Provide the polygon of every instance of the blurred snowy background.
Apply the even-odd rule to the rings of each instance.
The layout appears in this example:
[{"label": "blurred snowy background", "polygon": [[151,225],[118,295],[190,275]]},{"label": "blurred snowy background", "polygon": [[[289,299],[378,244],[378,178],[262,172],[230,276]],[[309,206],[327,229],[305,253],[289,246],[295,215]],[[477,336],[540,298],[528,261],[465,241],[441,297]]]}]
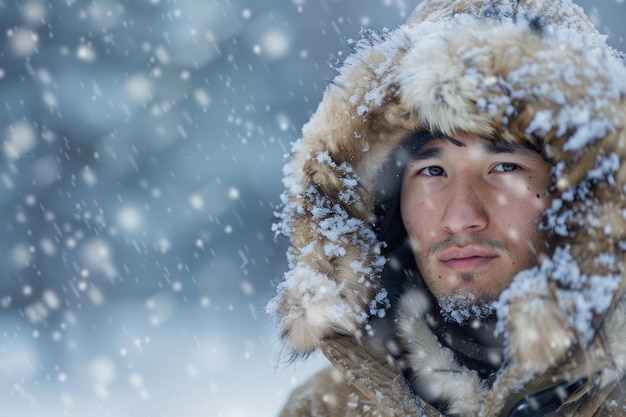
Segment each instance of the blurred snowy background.
[{"label": "blurred snowy background", "polygon": [[[360,27],[379,29],[398,26],[417,3],[400,0],[24,0],[0,0],[0,273],[0,414],[8,416],[274,416],[292,387],[325,364],[321,357],[292,367],[279,363],[275,334],[263,309],[286,268],[284,239],[275,240],[270,228],[281,190],[281,165],[285,153],[314,109],[338,59],[349,50],[347,39],[359,37]],[[615,47],[624,51],[626,6],[621,0],[580,1]]]}]

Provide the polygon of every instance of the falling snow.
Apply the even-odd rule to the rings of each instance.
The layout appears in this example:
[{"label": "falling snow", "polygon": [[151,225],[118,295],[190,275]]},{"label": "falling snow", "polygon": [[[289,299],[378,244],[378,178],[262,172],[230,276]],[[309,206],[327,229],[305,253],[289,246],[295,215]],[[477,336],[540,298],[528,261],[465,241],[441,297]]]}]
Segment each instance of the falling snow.
[{"label": "falling snow", "polygon": [[[8,23],[1,34],[0,58],[0,207],[3,223],[0,251],[4,266],[0,286],[0,402],[6,415],[63,415],[67,416],[206,415],[229,417],[274,416],[290,390],[325,363],[319,358],[295,369],[276,369],[275,331],[262,309],[284,274],[286,242],[274,239],[271,224],[280,199],[283,158],[321,97],[326,82],[333,74],[332,64],[351,48],[348,39],[359,37],[361,26],[375,28],[396,27],[415,5],[401,0],[381,0],[357,6],[352,2],[315,2],[292,0],[282,2],[181,0],[119,1],[29,0],[21,2],[0,2],[0,14]],[[596,3],[580,2],[597,8],[601,29],[613,33],[610,42],[623,51],[625,33],[615,17],[623,15],[623,1]],[[357,186],[347,167],[342,167],[348,188]],[[339,245],[326,248],[331,253],[342,252]],[[348,201],[356,197],[349,192],[341,197]],[[240,402],[242,392],[248,393],[248,402]]]}]

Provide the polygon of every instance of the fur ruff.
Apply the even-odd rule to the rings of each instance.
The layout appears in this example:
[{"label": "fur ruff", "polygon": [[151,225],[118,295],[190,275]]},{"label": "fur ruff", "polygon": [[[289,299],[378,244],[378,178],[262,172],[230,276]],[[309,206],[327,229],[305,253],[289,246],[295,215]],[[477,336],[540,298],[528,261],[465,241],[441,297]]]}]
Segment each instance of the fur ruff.
[{"label": "fur ruff", "polygon": [[[456,362],[451,351],[441,345],[425,321],[424,315],[427,310],[427,297],[418,291],[410,291],[402,295],[398,319],[399,338],[402,344],[408,351],[406,356],[407,364],[414,372],[411,382],[414,390],[423,398],[432,403],[436,402],[445,406],[445,414],[463,417],[482,417],[500,415],[503,408],[512,406],[504,400],[516,397],[519,392],[528,393],[525,389],[539,391],[542,383],[547,382],[541,379],[542,373],[547,369],[552,369],[551,380],[547,381],[549,386],[561,381],[586,375],[601,381],[599,388],[616,383],[626,370],[624,361],[626,352],[626,304],[622,302],[609,317],[601,338],[604,342],[599,342],[582,353],[580,362],[572,361],[566,364],[551,363],[548,367],[539,366],[529,369],[529,363],[513,364],[500,373],[491,389],[485,386],[476,373],[465,368]],[[545,350],[541,346],[538,351],[523,352],[526,356],[541,358]],[[547,333],[538,336],[545,339],[553,335]],[[533,388],[534,377],[537,377],[538,385]],[[533,326],[528,327],[534,332]]]},{"label": "fur ruff", "polygon": [[411,291],[402,296],[398,321],[399,335],[402,345],[408,348],[407,363],[414,373],[412,384],[420,396],[430,403],[446,403],[446,414],[462,417],[476,416],[485,397],[487,389],[475,371],[471,371],[463,367],[455,361],[453,354],[449,349],[442,346],[429,328],[424,318],[428,301],[424,294],[417,291]]}]

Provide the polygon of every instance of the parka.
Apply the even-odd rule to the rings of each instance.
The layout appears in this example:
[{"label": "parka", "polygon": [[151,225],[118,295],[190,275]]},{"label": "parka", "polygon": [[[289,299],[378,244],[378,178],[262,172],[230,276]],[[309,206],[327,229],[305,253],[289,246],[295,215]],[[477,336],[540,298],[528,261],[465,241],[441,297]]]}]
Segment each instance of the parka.
[{"label": "parka", "polygon": [[[610,48],[580,7],[567,0],[428,0],[421,2],[403,25],[380,33],[371,32],[358,41],[326,89],[321,102],[295,143],[284,169],[284,191],[276,231],[289,237],[288,269],[267,309],[276,324],[285,354],[296,361],[320,350],[332,364],[293,391],[280,416],[557,416],[626,416],[626,315],[624,262],[626,251],[626,73],[623,54]],[[421,132],[467,132],[499,141],[533,147],[551,164],[550,202],[538,223],[554,237],[554,248],[532,268],[519,272],[497,302],[493,332],[501,339],[501,348],[492,351],[488,343],[459,347],[432,327],[430,301],[411,257],[406,255],[398,219],[398,149]],[[458,359],[462,352],[494,368],[489,377]],[[458,328],[449,333],[464,340]]]}]

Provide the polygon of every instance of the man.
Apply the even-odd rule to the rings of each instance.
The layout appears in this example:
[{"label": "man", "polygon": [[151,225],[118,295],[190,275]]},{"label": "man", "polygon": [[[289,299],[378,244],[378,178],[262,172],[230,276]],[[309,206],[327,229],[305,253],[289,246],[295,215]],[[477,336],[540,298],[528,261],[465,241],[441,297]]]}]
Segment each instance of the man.
[{"label": "man", "polygon": [[620,57],[607,46],[580,9],[567,0],[433,0],[422,2],[402,28],[363,40],[326,91],[320,106],[304,129],[286,169],[283,220],[278,229],[290,237],[289,270],[269,306],[289,355],[296,358],[320,349],[332,364],[294,391],[283,410],[282,416],[626,416],[626,315],[624,266],[626,243],[626,126],[626,70]]},{"label": "man", "polygon": [[461,301],[470,295],[479,311],[499,298],[517,272],[535,266],[538,254],[546,252],[546,238],[536,223],[547,204],[547,192],[549,185],[549,165],[538,153],[523,146],[515,146],[484,140],[475,135],[461,134],[453,138],[445,137],[431,140],[422,146],[404,170],[401,195],[401,214],[420,271],[427,286],[437,300],[456,311],[456,296]]}]

